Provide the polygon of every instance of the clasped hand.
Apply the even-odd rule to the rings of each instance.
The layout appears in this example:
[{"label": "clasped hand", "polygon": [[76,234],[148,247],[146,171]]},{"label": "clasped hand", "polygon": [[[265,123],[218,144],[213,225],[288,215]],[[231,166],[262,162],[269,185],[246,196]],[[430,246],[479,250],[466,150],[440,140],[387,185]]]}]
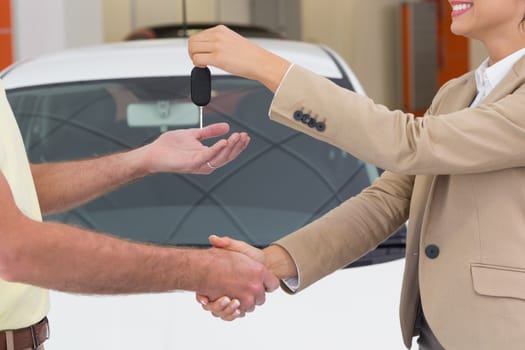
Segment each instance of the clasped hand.
[{"label": "clasped hand", "polygon": [[[232,321],[240,317],[244,317],[246,313],[255,310],[255,305],[251,306],[241,305],[240,300],[227,296],[223,296],[213,301],[207,296],[198,293],[196,296],[197,300],[202,306],[204,310],[211,312],[214,316],[222,319],[226,321]],[[232,239],[228,237],[219,237],[212,235],[209,239],[211,244],[215,247],[241,253],[266,266],[266,259],[263,251],[244,242]],[[279,280],[273,275],[265,281],[264,285],[267,292],[272,292],[279,287]]]}]

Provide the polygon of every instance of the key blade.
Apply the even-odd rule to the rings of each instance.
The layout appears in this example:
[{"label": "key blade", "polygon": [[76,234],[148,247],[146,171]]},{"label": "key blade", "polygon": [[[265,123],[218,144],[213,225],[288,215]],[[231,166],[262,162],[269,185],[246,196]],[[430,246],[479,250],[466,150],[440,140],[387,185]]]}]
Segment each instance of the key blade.
[{"label": "key blade", "polygon": [[197,107],[199,108],[199,115],[200,129],[204,128],[203,127],[203,107],[201,106]]}]

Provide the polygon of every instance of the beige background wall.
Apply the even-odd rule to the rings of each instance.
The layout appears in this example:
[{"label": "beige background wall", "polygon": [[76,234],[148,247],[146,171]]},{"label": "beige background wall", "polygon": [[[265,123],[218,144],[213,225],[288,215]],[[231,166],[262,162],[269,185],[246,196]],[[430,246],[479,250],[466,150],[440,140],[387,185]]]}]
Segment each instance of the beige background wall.
[{"label": "beige background wall", "polygon": [[349,63],[361,82],[367,94],[379,103],[385,104],[392,108],[397,108],[401,99],[401,82],[400,39],[399,35],[400,17],[399,6],[403,0],[377,0],[371,1],[349,0],[303,0],[303,40],[319,43],[324,43],[338,51]]},{"label": "beige background wall", "polygon": [[[133,29],[139,28],[144,26],[182,22],[182,0],[103,0],[103,6],[105,33],[105,41],[116,41],[120,40]],[[249,0],[186,0],[188,21],[197,22],[224,22],[245,24],[249,23],[250,17]]]}]

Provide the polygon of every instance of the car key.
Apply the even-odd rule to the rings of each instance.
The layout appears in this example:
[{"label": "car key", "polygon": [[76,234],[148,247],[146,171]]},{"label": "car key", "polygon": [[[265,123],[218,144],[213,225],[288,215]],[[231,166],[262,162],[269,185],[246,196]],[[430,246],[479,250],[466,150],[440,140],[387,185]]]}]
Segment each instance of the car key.
[{"label": "car key", "polygon": [[199,122],[201,130],[203,126],[203,107],[207,105],[210,101],[211,97],[211,75],[210,71],[208,67],[194,67],[191,72],[191,98],[193,103],[199,107]]}]

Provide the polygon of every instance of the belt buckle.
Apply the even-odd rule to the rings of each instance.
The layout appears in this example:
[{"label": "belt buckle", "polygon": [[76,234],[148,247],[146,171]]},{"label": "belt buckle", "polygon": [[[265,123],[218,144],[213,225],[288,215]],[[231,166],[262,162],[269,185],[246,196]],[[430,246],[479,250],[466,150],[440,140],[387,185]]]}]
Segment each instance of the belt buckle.
[{"label": "belt buckle", "polygon": [[[33,344],[32,348],[33,350],[37,350],[39,346],[43,344],[43,342],[49,338],[49,330],[47,317],[45,317],[42,321],[38,323],[31,326],[30,327]],[[38,327],[41,323],[43,326],[43,331],[46,333],[42,342],[39,341]]]},{"label": "belt buckle", "polygon": [[31,333],[33,344],[32,348],[33,350],[37,350],[40,344],[39,345],[38,336],[38,332],[36,328],[36,325],[31,325],[33,326],[30,326]]}]

